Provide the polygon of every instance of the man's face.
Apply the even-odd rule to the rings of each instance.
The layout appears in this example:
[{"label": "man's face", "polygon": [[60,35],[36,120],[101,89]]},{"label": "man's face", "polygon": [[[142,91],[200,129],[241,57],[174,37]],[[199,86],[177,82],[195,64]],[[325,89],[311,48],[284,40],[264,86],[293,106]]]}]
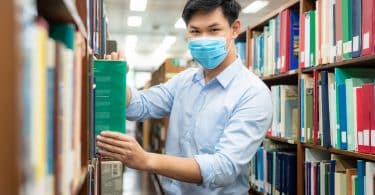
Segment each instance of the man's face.
[{"label": "man's face", "polygon": [[187,26],[188,34],[188,38],[207,37],[225,37],[227,41],[227,44],[233,39],[235,38],[236,34],[233,29],[229,24],[223,13],[222,9],[223,8],[219,7],[214,10],[210,12],[199,11],[193,14]]}]

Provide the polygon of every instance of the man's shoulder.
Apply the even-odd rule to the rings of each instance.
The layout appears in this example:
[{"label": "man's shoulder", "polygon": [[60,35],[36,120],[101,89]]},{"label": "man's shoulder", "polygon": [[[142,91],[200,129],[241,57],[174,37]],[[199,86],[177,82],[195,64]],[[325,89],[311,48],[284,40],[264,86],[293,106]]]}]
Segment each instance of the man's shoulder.
[{"label": "man's shoulder", "polygon": [[192,80],[194,76],[197,72],[199,69],[200,68],[195,68],[189,67],[191,68],[188,68],[185,70],[177,74],[175,77],[177,77],[179,81],[181,81]]}]

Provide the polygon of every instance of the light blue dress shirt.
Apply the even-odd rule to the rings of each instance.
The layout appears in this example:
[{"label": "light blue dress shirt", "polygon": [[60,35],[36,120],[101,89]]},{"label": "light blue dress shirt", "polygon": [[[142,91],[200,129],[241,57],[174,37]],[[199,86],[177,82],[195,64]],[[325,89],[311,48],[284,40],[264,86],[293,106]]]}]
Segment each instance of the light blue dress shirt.
[{"label": "light blue dress shirt", "polygon": [[248,194],[249,186],[249,163],[263,139],[267,129],[271,126],[272,114],[272,103],[269,89],[263,82],[242,65],[241,59],[237,59],[214,79],[205,84],[203,69],[191,68],[179,74],[167,82],[143,91],[132,89],[132,98],[127,110],[127,120],[142,120],[148,118],[162,118],[170,115],[170,122],[167,135],[165,152],[169,155],[194,158],[199,165],[203,183],[200,185],[187,183],[163,177],[161,183],[166,194],[176,195],[183,194],[205,195],[216,194],[221,195],[228,194],[243,195]]}]

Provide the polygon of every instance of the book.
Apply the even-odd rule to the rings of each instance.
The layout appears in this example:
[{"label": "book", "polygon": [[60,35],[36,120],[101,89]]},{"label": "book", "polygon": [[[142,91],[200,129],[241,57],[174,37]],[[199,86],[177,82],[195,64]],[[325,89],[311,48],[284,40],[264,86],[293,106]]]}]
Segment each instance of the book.
[{"label": "book", "polygon": [[375,21],[374,16],[373,11],[374,13],[375,4],[373,0],[362,0],[362,50],[362,55],[364,56],[369,55],[374,53],[374,19]]},{"label": "book", "polygon": [[351,59],[352,57],[352,37],[353,39],[352,30],[352,5],[351,0],[341,0],[342,10],[342,31],[343,51],[343,58],[344,60]]},{"label": "book", "polygon": [[125,122],[126,116],[125,117],[126,109],[126,61],[120,61],[95,60],[94,65],[95,89],[95,135],[99,135],[103,131],[108,130],[118,132],[125,134],[126,132]]},{"label": "book", "polygon": [[362,56],[361,55],[362,47],[362,0],[353,0],[351,1],[352,5],[352,45],[353,45],[352,49],[353,51],[352,56],[353,58]]}]

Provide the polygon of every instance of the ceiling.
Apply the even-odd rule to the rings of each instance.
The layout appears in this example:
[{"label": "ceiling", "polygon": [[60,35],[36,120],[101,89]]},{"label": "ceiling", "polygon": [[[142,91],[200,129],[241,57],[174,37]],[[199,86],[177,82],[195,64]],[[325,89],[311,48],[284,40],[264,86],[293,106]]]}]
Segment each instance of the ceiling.
[{"label": "ceiling", "polygon": [[[178,29],[174,28],[174,25],[181,15],[182,10],[186,0],[148,0],[147,4],[146,11],[142,12],[133,12],[129,9],[130,0],[104,0],[106,13],[109,25],[108,28],[110,38],[118,41],[119,48],[123,48],[131,69],[141,71],[152,71],[156,69],[166,57],[187,57],[187,43],[185,39],[186,29]],[[240,14],[240,19],[242,23],[242,31],[248,26],[253,24],[269,13],[271,11],[276,9],[289,0],[268,0],[270,1],[269,5],[257,13],[255,14]],[[126,50],[125,37],[127,35],[137,35],[138,39],[136,46],[134,50]],[[160,45],[165,37],[169,35],[172,36],[176,36],[176,42],[168,49],[160,49],[164,51],[159,51]],[[127,24],[127,20],[128,16],[141,16],[143,19],[141,27],[129,27]],[[243,9],[254,0],[238,0]]]}]

